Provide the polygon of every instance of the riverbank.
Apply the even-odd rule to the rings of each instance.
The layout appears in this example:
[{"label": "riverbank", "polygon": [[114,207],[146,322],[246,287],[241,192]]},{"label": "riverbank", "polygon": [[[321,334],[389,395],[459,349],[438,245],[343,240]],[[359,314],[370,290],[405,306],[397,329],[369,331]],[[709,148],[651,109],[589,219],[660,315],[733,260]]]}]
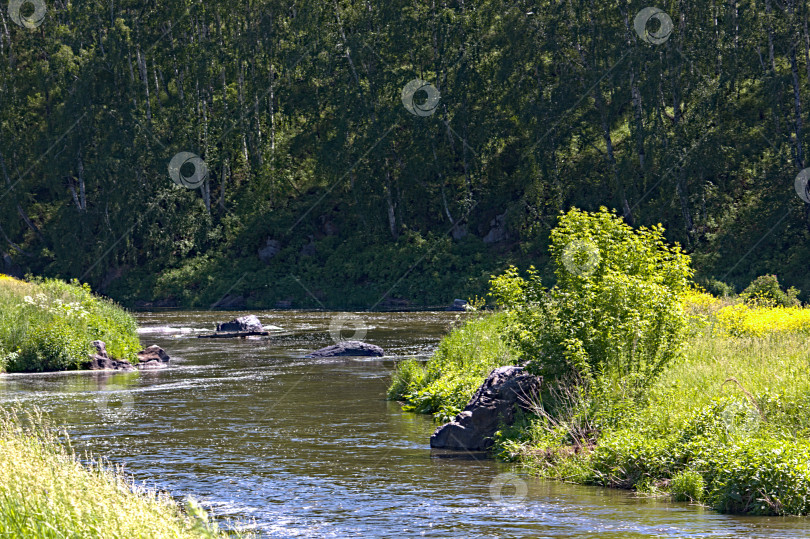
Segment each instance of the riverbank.
[{"label": "riverbank", "polygon": [[804,515],[810,513],[810,361],[810,309],[800,307],[795,289],[782,290],[775,275],[757,277],[740,296],[717,298],[691,285],[690,259],[678,247],[665,244],[662,227],[633,229],[606,209],[590,213],[574,209],[561,217],[559,226],[550,233],[557,278],[555,286],[546,290],[538,273],[529,271],[526,279],[513,267],[491,281],[490,294],[501,308],[500,314],[471,321],[446,338],[427,365],[404,361],[395,372],[388,398],[404,401],[406,409],[434,414],[441,422],[450,419],[467,401],[492,368],[518,364],[542,378],[542,388],[522,410],[514,424],[494,434],[496,456],[522,463],[533,473],[562,480],[638,490],[704,504],[723,512],[777,515]]},{"label": "riverbank", "polygon": [[240,537],[233,533],[221,531],[196,502],[189,500],[183,509],[168,495],[136,487],[118,468],[95,461],[86,466],[77,461],[66,438],[60,442],[54,430],[50,429],[36,413],[29,413],[21,418],[17,413],[2,411],[0,417],[0,536],[50,538],[76,537],[105,539],[110,537],[195,538]]},{"label": "riverbank", "polygon": [[104,341],[109,358],[137,363],[137,352],[141,350],[135,320],[127,311],[111,301],[94,295],[88,286],[51,279],[24,281],[0,274],[0,372],[36,372],[80,369],[87,361],[94,340]]},{"label": "riverbank", "polygon": [[[810,308],[752,307],[739,299],[719,298],[693,291],[683,299],[690,326],[682,361],[672,364],[641,397],[617,384],[587,389],[558,384],[532,414],[523,414],[514,426],[499,433],[494,452],[498,458],[522,464],[531,474],[572,482],[622,488],[702,504],[722,512],[776,515],[802,515],[810,513],[810,422],[807,412],[810,402],[810,365],[807,351],[810,346]],[[446,422],[463,407],[492,368],[519,363],[519,353],[498,338],[504,332],[505,314],[501,313],[471,320],[444,339],[432,359],[424,364],[410,360],[399,364],[388,397],[403,401],[407,410],[434,414],[438,422]]]}]

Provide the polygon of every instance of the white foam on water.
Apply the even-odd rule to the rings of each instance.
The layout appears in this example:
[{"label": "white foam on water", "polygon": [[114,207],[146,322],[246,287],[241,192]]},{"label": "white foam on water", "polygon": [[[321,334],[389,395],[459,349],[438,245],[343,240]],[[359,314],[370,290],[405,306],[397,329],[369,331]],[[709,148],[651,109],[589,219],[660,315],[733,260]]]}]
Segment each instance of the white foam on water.
[{"label": "white foam on water", "polygon": [[141,327],[136,331],[140,334],[184,334],[210,331],[205,329],[186,327],[156,326],[152,326],[150,327]]}]

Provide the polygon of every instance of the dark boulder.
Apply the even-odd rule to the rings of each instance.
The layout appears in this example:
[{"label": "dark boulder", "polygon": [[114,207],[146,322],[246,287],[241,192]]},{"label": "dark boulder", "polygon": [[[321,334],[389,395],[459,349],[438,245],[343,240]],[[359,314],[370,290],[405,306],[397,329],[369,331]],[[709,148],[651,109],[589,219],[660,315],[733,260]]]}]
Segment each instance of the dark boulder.
[{"label": "dark boulder", "polygon": [[221,332],[263,332],[263,326],[260,320],[254,315],[249,315],[247,316],[237,318],[229,322],[217,324],[216,331]]},{"label": "dark boulder", "polygon": [[96,349],[96,353],[88,355],[89,360],[84,366],[91,370],[110,370],[131,371],[136,369],[130,362],[124,360],[116,360],[109,357],[106,350],[106,345],[104,341],[98,340],[91,342]]},{"label": "dark boulder", "polygon": [[495,217],[490,223],[490,230],[483,239],[484,243],[498,243],[507,240],[509,236],[506,224],[506,213],[504,213]]},{"label": "dark boulder", "polygon": [[163,349],[156,345],[153,345],[137,353],[139,361],[137,368],[141,370],[148,370],[159,369],[167,367],[170,359],[170,357]]},{"label": "dark boulder", "polygon": [[384,352],[381,347],[359,341],[342,341],[342,342],[323,348],[311,353],[306,357],[319,358],[345,356],[369,356],[380,357],[384,356]]},{"label": "dark boulder", "polygon": [[493,370],[462,412],[458,414],[454,420],[438,428],[430,439],[431,448],[477,451],[488,450],[493,444],[492,437],[501,426],[512,424],[517,406],[525,409],[532,398],[540,389],[541,379],[526,372],[523,367],[505,366]]}]

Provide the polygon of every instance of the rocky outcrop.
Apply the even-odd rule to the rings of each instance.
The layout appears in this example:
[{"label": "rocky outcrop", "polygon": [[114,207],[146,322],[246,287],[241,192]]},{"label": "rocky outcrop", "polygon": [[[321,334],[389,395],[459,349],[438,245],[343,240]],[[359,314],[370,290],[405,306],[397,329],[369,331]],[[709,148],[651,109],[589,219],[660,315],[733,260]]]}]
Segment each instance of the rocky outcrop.
[{"label": "rocky outcrop", "polygon": [[84,366],[91,370],[106,370],[129,371],[135,370],[135,367],[129,362],[125,360],[116,360],[109,357],[106,350],[106,342],[98,340],[91,342],[96,349],[96,353],[88,355],[89,361]]},{"label": "rocky outcrop", "polygon": [[261,261],[266,264],[269,264],[272,259],[279,253],[281,249],[281,245],[280,241],[270,238],[268,238],[264,247],[260,248],[258,251],[258,255]]},{"label": "rocky outcrop", "polygon": [[438,428],[430,439],[431,448],[477,451],[489,450],[493,443],[492,437],[502,425],[510,425],[514,420],[515,411],[518,407],[525,408],[530,400],[540,389],[541,379],[526,372],[523,367],[507,366],[493,370],[462,412],[457,415],[454,420]]},{"label": "rocky outcrop", "polygon": [[170,356],[159,346],[153,345],[141,351],[136,354],[139,360],[137,366],[132,365],[129,361],[112,359],[108,355],[105,342],[99,340],[91,342],[96,349],[96,353],[89,355],[89,360],[83,367],[92,370],[108,370],[125,371],[144,370],[150,370],[164,368],[168,366]]},{"label": "rocky outcrop", "polygon": [[384,355],[384,351],[381,347],[359,341],[342,341],[342,342],[323,348],[311,353],[306,357],[315,358],[320,358],[344,356],[368,356],[381,357]]},{"label": "rocky outcrop", "polygon": [[159,369],[167,367],[170,359],[170,356],[160,347],[156,345],[153,345],[137,353],[139,361],[137,368],[141,370],[148,370]]},{"label": "rocky outcrop", "polygon": [[504,241],[509,238],[506,222],[506,213],[504,213],[495,217],[490,223],[490,230],[483,239],[484,243],[496,243]]},{"label": "rocky outcrop", "polygon": [[263,326],[260,320],[254,315],[249,315],[234,319],[229,322],[217,324],[216,331],[219,332],[263,332]]}]

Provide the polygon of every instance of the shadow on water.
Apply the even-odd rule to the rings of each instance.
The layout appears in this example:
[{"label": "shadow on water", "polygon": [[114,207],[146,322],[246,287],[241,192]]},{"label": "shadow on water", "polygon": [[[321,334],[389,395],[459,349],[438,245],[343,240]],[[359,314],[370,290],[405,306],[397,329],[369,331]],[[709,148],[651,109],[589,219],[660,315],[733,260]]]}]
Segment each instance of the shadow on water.
[{"label": "shadow on water", "polygon": [[391,370],[397,358],[427,355],[459,315],[455,313],[356,313],[364,321],[365,340],[385,347],[385,358],[306,359],[306,353],[331,343],[329,312],[258,312],[264,324],[280,327],[271,338],[235,340],[195,338],[236,313],[180,312],[139,314],[143,345],[159,344],[173,356],[172,368],[161,371],[126,373],[71,373],[0,376],[1,400],[39,405],[68,430],[80,455],[85,450],[123,465],[139,481],[181,497],[192,494],[220,515],[244,521],[268,537],[810,537],[806,519],[746,518],[723,515],[692,506],[636,497],[626,492],[544,481],[520,475],[508,466],[476,454],[430,451],[428,440],[435,427],[430,418],[402,412],[397,404],[383,400]]}]

